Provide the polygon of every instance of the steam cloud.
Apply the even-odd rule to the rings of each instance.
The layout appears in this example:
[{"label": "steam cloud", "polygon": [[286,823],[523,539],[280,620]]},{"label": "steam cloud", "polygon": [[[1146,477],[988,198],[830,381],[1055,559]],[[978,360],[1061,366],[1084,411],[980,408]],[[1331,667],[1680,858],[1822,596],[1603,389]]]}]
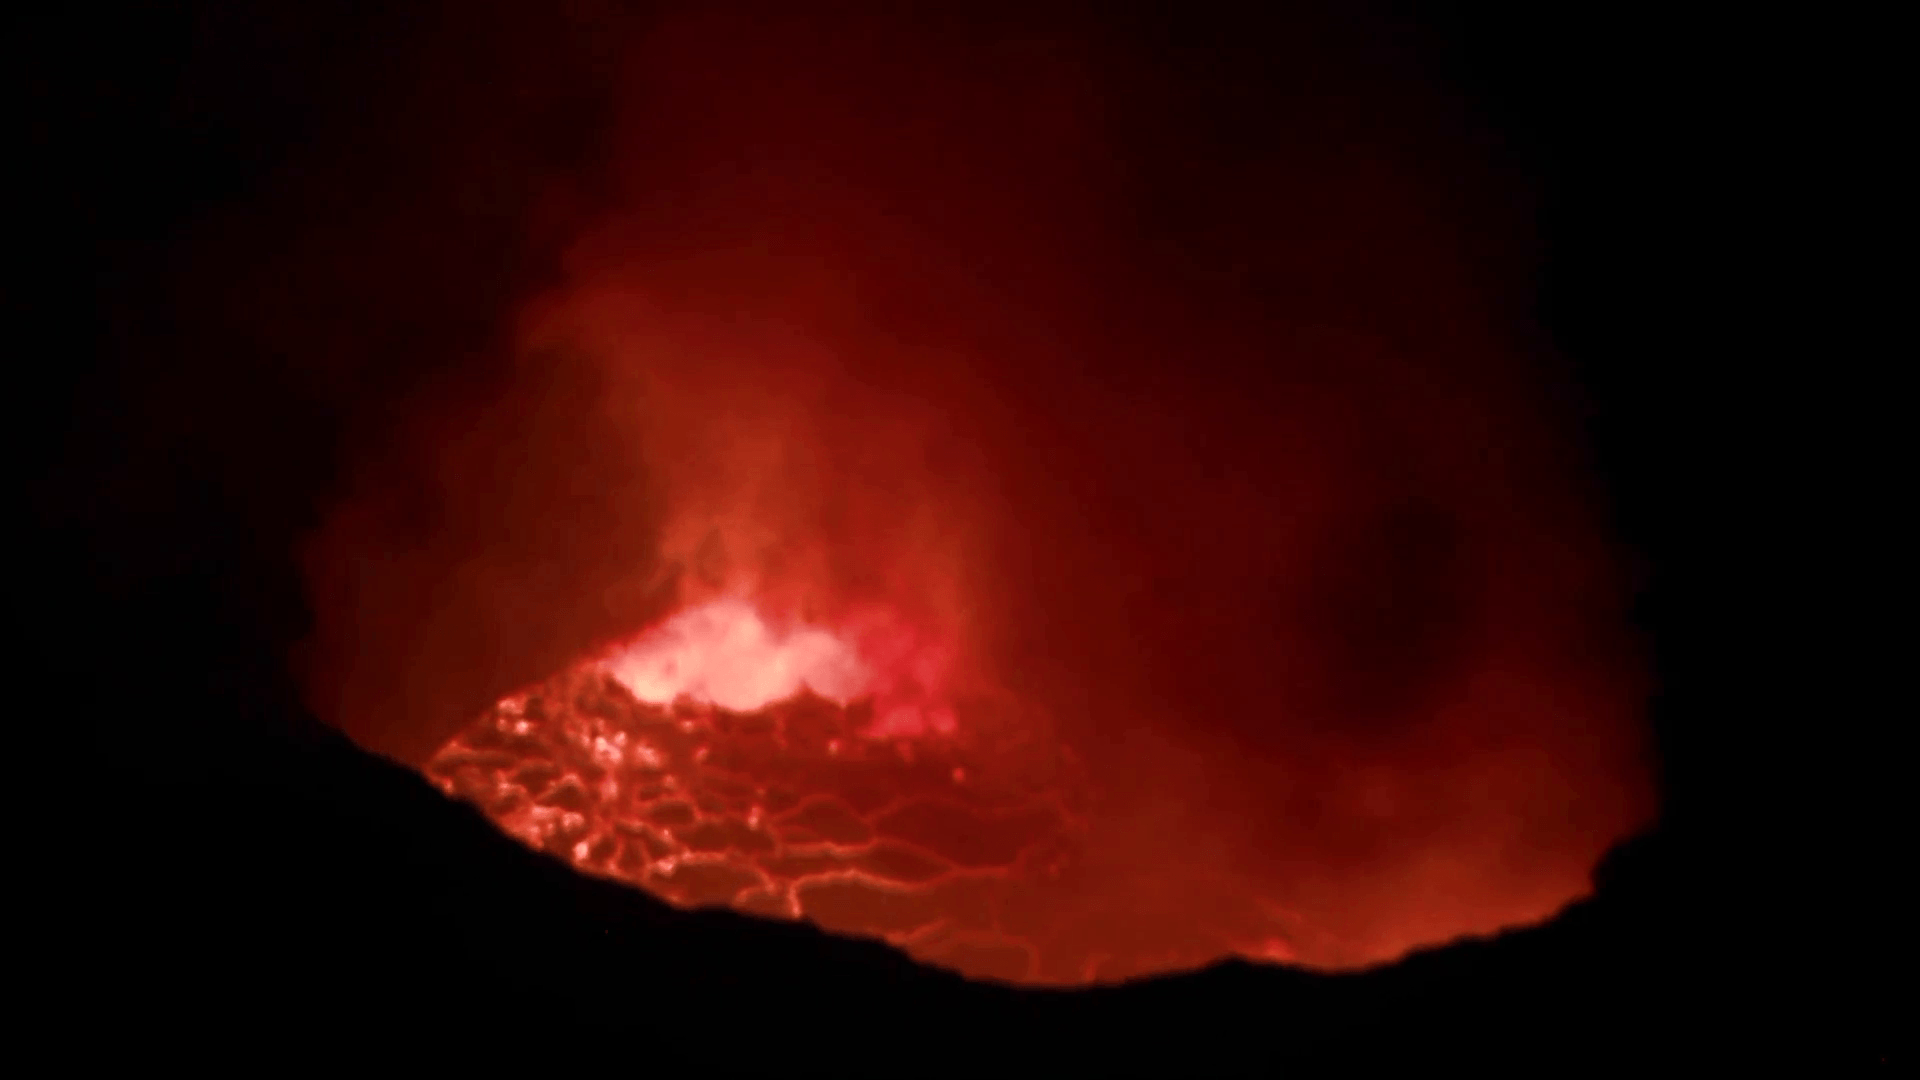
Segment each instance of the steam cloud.
[{"label": "steam cloud", "polygon": [[[1470,129],[1396,69],[1329,31],[1274,45],[1268,75],[1312,88],[1258,114],[1224,80],[1177,79],[1116,44],[1072,29],[1003,30],[694,15],[668,19],[629,43],[605,184],[615,194],[570,248],[563,280],[516,313],[514,371],[498,393],[429,401],[340,503],[306,553],[318,621],[308,679],[316,708],[363,743],[417,764],[492,701],[644,633],[691,633],[705,605],[753,603],[734,678],[630,671],[630,683],[740,706],[803,682],[782,641],[852,694],[883,668],[908,697],[995,696],[1029,703],[1084,760],[1097,800],[1090,858],[1116,897],[1233,890],[1279,898],[1326,967],[1377,962],[1421,944],[1542,918],[1585,891],[1593,862],[1653,810],[1639,745],[1642,675],[1622,618],[1623,582],[1524,326],[1523,194],[1475,152]],[[758,650],[774,685],[737,685]]]}]

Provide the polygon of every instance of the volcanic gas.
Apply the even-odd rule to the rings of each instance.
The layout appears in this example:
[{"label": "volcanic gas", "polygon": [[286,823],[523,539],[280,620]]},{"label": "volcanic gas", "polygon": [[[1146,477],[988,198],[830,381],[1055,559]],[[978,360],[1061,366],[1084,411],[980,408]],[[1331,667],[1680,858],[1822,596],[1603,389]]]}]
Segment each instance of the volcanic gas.
[{"label": "volcanic gas", "polygon": [[1643,669],[1624,613],[1628,586],[1524,317],[1520,202],[1446,109],[1364,62],[1329,64],[1301,43],[1295,68],[1353,93],[1271,94],[1256,124],[1235,79],[1146,68],[1068,34],[1007,44],[985,25],[924,35],[890,22],[856,35],[797,16],[778,24],[705,14],[666,21],[637,45],[612,129],[605,212],[581,231],[552,287],[514,313],[503,368],[425,388],[359,470],[306,552],[317,625],[306,674],[315,709],[365,745],[416,765],[530,844],[683,905],[721,905],[885,939],[932,963],[1013,981],[1080,985],[1245,956],[1331,969],[1384,963],[1420,946],[1540,920],[1586,892],[1598,857],[1653,814],[1642,727]]}]

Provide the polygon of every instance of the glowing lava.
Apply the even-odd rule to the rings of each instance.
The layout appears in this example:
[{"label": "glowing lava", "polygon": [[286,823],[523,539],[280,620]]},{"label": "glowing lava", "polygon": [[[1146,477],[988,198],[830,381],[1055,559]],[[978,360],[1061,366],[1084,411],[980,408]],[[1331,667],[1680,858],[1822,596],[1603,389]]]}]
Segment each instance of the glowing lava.
[{"label": "glowing lava", "polygon": [[941,656],[900,628],[870,627],[850,641],[826,629],[805,624],[776,628],[745,598],[727,596],[680,613],[655,630],[618,649],[604,661],[606,670],[640,701],[664,706],[684,698],[738,712],[753,711],[807,692],[845,706],[860,698],[872,702],[877,717],[873,733],[905,736],[952,733],[955,721],[951,707],[928,700],[928,693],[942,682]]},{"label": "glowing lava", "polygon": [[822,629],[804,626],[778,638],[746,600],[721,600],[676,616],[658,631],[624,649],[609,663],[614,676],[641,700],[664,705],[683,695],[738,711],[749,711],[795,695],[803,687],[844,704],[869,684],[872,673],[850,647]]},{"label": "glowing lava", "polygon": [[[978,977],[1071,985],[1199,964],[1236,952],[1284,958],[1285,924],[1256,902],[1206,920],[1185,921],[1142,910],[1127,935],[1116,936],[1110,902],[1083,880],[1086,782],[1064,748],[1042,743],[1013,748],[954,724],[913,737],[875,729],[871,700],[840,705],[807,691],[745,712],[679,695],[674,705],[641,699],[617,674],[635,653],[654,662],[709,630],[715,652],[697,658],[699,671],[749,656],[831,656],[813,629],[780,640],[750,610],[731,603],[691,611],[606,664],[586,664],[501,703],[435,756],[427,770],[447,792],[483,806],[508,832],[589,872],[621,878],[681,905],[727,905],[765,916],[808,919],[832,930],[886,939],[919,957]],[[976,701],[970,711],[990,732],[994,705]],[[844,652],[823,670],[840,677],[850,670]],[[670,688],[654,680],[643,691],[659,699]]]},{"label": "glowing lava", "polygon": [[620,877],[681,905],[728,904],[759,915],[808,918],[832,930],[883,937],[921,957],[980,977],[1062,983],[1123,976],[1170,963],[1196,965],[1238,949],[1272,950],[1222,926],[1173,928],[1142,954],[1039,939],[1020,911],[1071,911],[1076,835],[1084,831],[1085,784],[1061,746],[1037,745],[1030,717],[1017,747],[992,735],[1008,729],[1005,703],[967,702],[979,730],[962,729],[953,704],[941,698],[945,654],[892,618],[873,613],[840,630],[769,619],[746,597],[726,596],[685,609],[649,632],[530,691],[504,700],[436,755],[427,769],[445,791],[481,804],[510,833],[592,872]]}]

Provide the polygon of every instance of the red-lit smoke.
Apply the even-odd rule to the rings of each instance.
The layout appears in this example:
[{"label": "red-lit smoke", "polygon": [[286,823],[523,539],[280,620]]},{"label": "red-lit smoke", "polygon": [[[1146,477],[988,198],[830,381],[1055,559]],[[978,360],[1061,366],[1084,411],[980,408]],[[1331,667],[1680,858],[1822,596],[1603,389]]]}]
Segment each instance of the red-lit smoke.
[{"label": "red-lit smoke", "polygon": [[644,701],[685,693],[740,710],[810,687],[827,698],[873,698],[877,734],[967,739],[965,700],[1008,701],[1081,764],[1087,792],[1076,889],[1121,915],[1098,925],[1117,937],[1253,898],[1292,926],[1284,953],[1318,967],[1376,963],[1420,945],[1545,917],[1584,891],[1595,859],[1652,812],[1640,751],[1641,673],[1624,633],[1621,579],[1529,349],[1519,211],[1461,122],[1390,76],[1335,40],[1275,43],[1261,112],[1221,84],[1153,68],[1113,43],[1062,31],[1010,40],[977,26],[913,32],[903,26],[697,16],[666,21],[634,46],[614,132],[613,208],[572,247],[563,284],[529,301],[514,323],[518,365],[500,395],[424,408],[314,539],[307,557],[319,623],[309,672],[315,707],[365,744],[419,764],[501,697],[599,657]]}]

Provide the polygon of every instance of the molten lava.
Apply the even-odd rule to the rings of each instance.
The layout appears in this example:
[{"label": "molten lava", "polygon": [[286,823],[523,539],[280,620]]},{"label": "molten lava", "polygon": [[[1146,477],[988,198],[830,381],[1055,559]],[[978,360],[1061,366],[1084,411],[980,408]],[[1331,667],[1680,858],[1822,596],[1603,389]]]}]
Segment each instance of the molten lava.
[{"label": "molten lava", "polygon": [[[477,803],[514,835],[592,872],[623,879],[679,904],[730,905],[749,913],[810,920],[831,930],[882,937],[921,958],[977,977],[1069,985],[1200,965],[1228,954],[1291,960],[1294,920],[1269,899],[1252,894],[1163,909],[1112,894],[1086,860],[1087,781],[1069,748],[1048,742],[1032,717],[1009,726],[1004,703],[901,702],[884,664],[817,626],[774,632],[748,601],[729,598],[683,612],[645,636],[499,704],[434,756],[427,769],[448,793]],[[896,646],[919,678],[929,666]]]},{"label": "molten lava", "polygon": [[1023,909],[1065,915],[1075,904],[1071,885],[1058,885],[1074,854],[1076,788],[1070,760],[1028,761],[1025,776],[1009,776],[1005,754],[957,733],[932,737],[875,733],[870,708],[840,706],[807,694],[747,713],[684,698],[673,707],[639,701],[618,679],[590,665],[505,701],[435,756],[428,770],[449,793],[478,803],[513,835],[591,871],[624,879],[682,905],[728,904],[753,914],[806,919],[840,932],[883,937],[922,958],[982,977],[1068,983],[1148,971],[1161,964],[1194,965],[1236,949],[1235,926],[1168,926],[1126,951],[1097,953],[1084,941],[1039,937],[1057,927],[1023,925]]},{"label": "molten lava", "polygon": [[640,701],[667,706],[684,697],[737,712],[751,712],[794,697],[803,690],[845,706],[860,698],[874,703],[874,734],[910,736],[928,733],[952,734],[955,724],[951,707],[928,698],[943,676],[940,654],[896,626],[869,626],[852,641],[823,628],[800,625],[777,630],[745,597],[718,599],[677,614],[656,630],[624,646],[605,661],[606,671]]}]

